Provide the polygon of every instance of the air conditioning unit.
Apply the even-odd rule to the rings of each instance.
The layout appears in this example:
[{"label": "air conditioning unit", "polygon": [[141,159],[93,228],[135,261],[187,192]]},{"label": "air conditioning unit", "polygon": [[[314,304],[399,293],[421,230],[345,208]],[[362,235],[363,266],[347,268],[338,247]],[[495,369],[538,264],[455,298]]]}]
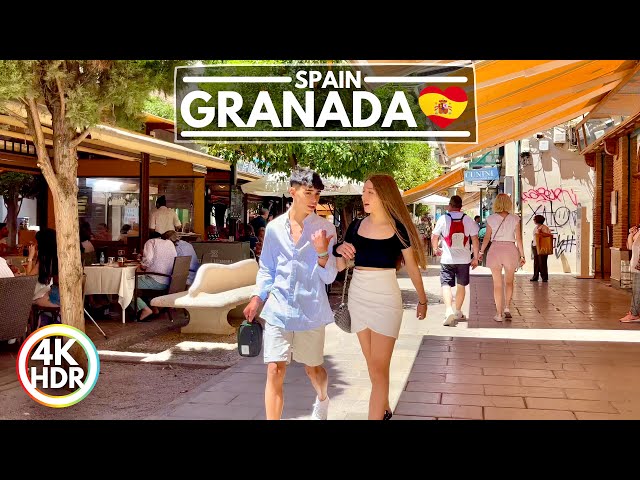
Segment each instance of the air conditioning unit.
[{"label": "air conditioning unit", "polygon": [[561,143],[566,143],[566,131],[564,128],[560,127],[554,127],[553,132],[553,142],[554,144]]}]

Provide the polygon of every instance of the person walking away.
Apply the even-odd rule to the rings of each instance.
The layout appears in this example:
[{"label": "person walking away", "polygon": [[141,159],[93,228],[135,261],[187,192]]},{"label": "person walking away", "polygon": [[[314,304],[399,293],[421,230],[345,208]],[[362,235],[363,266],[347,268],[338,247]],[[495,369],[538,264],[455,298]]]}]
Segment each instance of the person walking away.
[{"label": "person walking away", "polygon": [[[435,255],[441,257],[440,263],[441,267],[440,280],[445,308],[444,326],[452,326],[457,321],[465,319],[462,309],[466,292],[466,288],[470,280],[470,267],[475,269],[478,264],[479,253],[478,226],[470,217],[461,212],[462,200],[460,196],[455,195],[450,198],[447,212],[438,219],[431,238],[432,245]],[[455,305],[454,311],[452,289],[456,286]],[[470,238],[473,250],[473,260],[471,256],[471,251],[468,244]]]},{"label": "person walking away", "polygon": [[632,291],[632,298],[630,311],[625,316],[620,319],[620,322],[625,323],[640,323],[640,225],[636,225],[630,229],[627,241],[627,248],[632,251],[631,261]]},{"label": "person walking away", "polygon": [[[497,312],[493,319],[500,323],[504,319],[511,320],[510,305],[513,294],[515,274],[517,268],[524,266],[526,262],[524,254],[520,224],[520,217],[511,213],[513,206],[511,199],[507,194],[502,193],[496,196],[493,205],[494,214],[490,215],[486,221],[486,234],[479,253],[482,258],[490,240],[491,244],[487,257],[487,266],[491,269],[493,281],[494,298]],[[503,295],[503,285],[506,292],[506,299]],[[504,278],[502,272],[504,267]]]},{"label": "person walking away", "polygon": [[283,385],[287,368],[291,360],[302,363],[316,393],[316,398],[311,416],[312,420],[327,420],[329,404],[327,371],[323,368],[325,326],[334,321],[333,314],[326,292],[326,285],[333,283],[337,274],[335,256],[329,255],[337,234],[335,228],[329,221],[314,213],[324,186],[319,174],[307,168],[297,168],[291,173],[289,193],[293,199],[293,205],[288,211],[267,224],[260,260],[255,292],[243,313],[248,322],[254,322],[260,308],[264,306],[260,315],[265,323],[263,339],[264,362],[267,366],[267,378],[265,390],[265,407],[267,420],[281,419],[284,402]]},{"label": "person walking away", "polygon": [[355,265],[348,293],[348,308],[351,318],[351,331],[357,335],[367,366],[372,387],[370,397],[368,419],[373,420],[389,420],[392,415],[389,399],[390,362],[395,343],[399,335],[403,312],[403,303],[396,273],[403,263],[418,295],[418,303],[415,316],[422,321],[427,315],[427,300],[420,268],[426,269],[426,259],[420,236],[402,200],[395,180],[390,175],[373,175],[364,184],[362,198],[364,211],[369,215],[362,220],[352,221],[345,235],[345,241],[333,248],[339,270],[346,269],[347,261],[354,260]]},{"label": "person walking away", "polygon": [[530,281],[538,281],[539,277],[542,276],[542,282],[548,282],[548,267],[547,262],[548,258],[548,254],[540,255],[538,252],[538,247],[537,243],[538,239],[538,234],[545,235],[552,235],[550,229],[544,224],[545,218],[543,215],[535,215],[534,220],[535,226],[533,230],[532,249],[532,253],[534,261],[534,272]]}]

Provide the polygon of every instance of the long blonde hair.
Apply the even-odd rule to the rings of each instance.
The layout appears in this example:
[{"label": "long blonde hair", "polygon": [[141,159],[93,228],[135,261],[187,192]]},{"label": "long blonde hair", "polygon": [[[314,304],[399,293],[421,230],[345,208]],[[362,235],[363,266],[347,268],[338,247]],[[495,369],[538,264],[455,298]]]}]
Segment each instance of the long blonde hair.
[{"label": "long blonde hair", "polygon": [[[426,269],[427,263],[425,253],[422,247],[422,241],[416,228],[403,201],[396,183],[392,176],[383,174],[373,174],[366,180],[371,181],[376,192],[380,199],[385,212],[390,220],[395,220],[401,223],[405,228],[409,236],[415,260],[420,268]],[[408,247],[399,233],[396,226],[395,221],[391,221],[392,227],[404,246]]]}]

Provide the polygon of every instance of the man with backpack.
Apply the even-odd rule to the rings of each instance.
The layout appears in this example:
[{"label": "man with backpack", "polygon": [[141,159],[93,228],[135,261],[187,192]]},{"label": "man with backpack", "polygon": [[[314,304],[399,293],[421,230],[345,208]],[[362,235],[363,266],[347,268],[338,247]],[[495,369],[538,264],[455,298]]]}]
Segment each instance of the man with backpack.
[{"label": "man with backpack", "polygon": [[[450,198],[448,212],[439,218],[432,233],[431,240],[435,254],[441,257],[441,269],[440,280],[443,291],[443,297],[446,308],[443,326],[452,326],[457,321],[466,319],[461,310],[465,296],[465,288],[469,283],[470,265],[475,269],[478,264],[479,248],[478,235],[479,229],[477,223],[467,215],[461,212],[462,200],[460,196],[455,195]],[[452,305],[452,289],[456,284],[455,312]],[[469,245],[471,241],[473,248],[473,261]]]}]

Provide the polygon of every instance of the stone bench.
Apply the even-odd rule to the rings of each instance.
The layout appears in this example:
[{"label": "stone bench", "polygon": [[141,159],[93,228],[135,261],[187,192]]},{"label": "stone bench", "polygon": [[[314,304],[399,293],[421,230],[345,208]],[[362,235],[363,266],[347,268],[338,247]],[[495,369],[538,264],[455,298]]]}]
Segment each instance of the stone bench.
[{"label": "stone bench", "polygon": [[255,289],[256,278],[259,266],[255,260],[247,259],[231,264],[221,264],[211,263],[202,265],[198,270],[193,283],[188,291],[157,297],[151,301],[151,305],[156,307],[183,308],[189,312],[190,320],[188,324],[181,328],[181,333],[203,333],[229,335],[235,333],[236,329],[229,324],[228,318],[243,318],[242,311],[249,301]]}]

